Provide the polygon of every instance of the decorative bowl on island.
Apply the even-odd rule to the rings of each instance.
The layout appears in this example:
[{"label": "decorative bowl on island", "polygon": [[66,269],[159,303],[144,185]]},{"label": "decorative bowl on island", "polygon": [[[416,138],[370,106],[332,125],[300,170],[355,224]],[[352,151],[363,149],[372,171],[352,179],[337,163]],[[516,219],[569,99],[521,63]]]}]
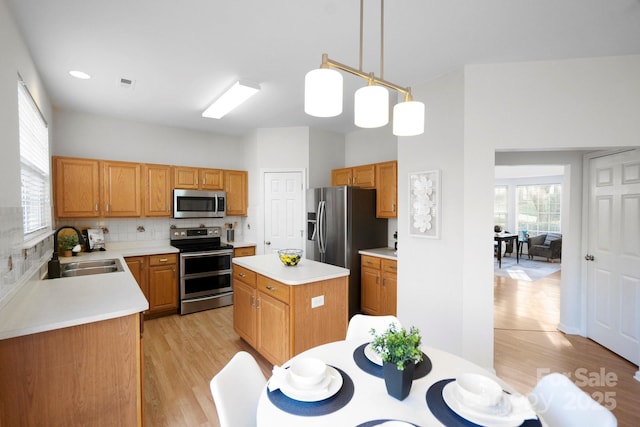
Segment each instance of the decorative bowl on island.
[{"label": "decorative bowl on island", "polygon": [[302,256],[303,251],[299,249],[282,249],[278,250],[278,254],[281,261],[285,266],[296,266],[299,262]]}]

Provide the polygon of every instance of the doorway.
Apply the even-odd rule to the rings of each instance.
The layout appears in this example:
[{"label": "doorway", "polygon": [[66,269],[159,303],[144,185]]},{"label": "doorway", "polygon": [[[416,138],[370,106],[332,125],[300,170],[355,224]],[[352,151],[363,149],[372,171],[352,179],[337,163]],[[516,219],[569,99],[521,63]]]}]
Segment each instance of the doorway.
[{"label": "doorway", "polygon": [[303,225],[305,200],[305,193],[304,172],[300,170],[288,170],[284,171],[265,171],[263,175],[264,225],[263,253],[268,254],[284,248],[304,248],[304,229]]}]

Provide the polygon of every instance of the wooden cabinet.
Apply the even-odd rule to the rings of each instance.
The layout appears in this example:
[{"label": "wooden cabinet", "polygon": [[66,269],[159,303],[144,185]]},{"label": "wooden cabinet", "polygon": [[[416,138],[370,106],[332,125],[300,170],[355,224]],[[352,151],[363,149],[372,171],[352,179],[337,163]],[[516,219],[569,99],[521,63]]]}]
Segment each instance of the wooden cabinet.
[{"label": "wooden cabinet", "polygon": [[100,172],[99,161],[88,159],[53,157],[53,163],[55,216],[62,218],[92,218],[100,216]]},{"label": "wooden cabinet", "polygon": [[392,161],[388,162],[375,164],[376,176],[376,216],[382,218],[397,218],[397,161]]},{"label": "wooden cabinet", "polygon": [[139,163],[118,162],[71,158],[54,157],[54,171],[55,177],[54,196],[56,216],[60,218],[128,217],[141,217],[141,167]]},{"label": "wooden cabinet", "polygon": [[374,163],[369,165],[364,165],[353,167],[337,169],[332,170],[332,186],[341,186],[345,185],[352,186],[356,186],[364,188],[376,188],[375,173],[375,167]]},{"label": "wooden cabinet", "polygon": [[238,247],[234,248],[233,258],[234,257],[238,257],[251,256],[255,255],[256,247],[254,246],[249,246],[245,247]]},{"label": "wooden cabinet", "polygon": [[227,203],[226,210],[226,216],[247,216],[248,196],[248,174],[246,171],[232,170],[224,170],[224,189],[226,192]]},{"label": "wooden cabinet", "polygon": [[143,215],[146,217],[172,217],[172,185],[171,166],[163,165],[143,164]]},{"label": "wooden cabinet", "polygon": [[161,315],[172,314],[178,312],[178,291],[177,254],[162,254],[156,255],[129,257],[124,258],[128,266],[149,303],[149,309],[145,313],[152,317],[158,317]]},{"label": "wooden cabinet", "polygon": [[223,170],[219,169],[198,168],[178,166],[174,166],[174,187],[180,189],[220,190],[224,189]]},{"label": "wooden cabinet", "polygon": [[142,361],[143,356],[142,347],[140,313],[8,339],[0,340],[0,353],[2,357],[0,365],[0,394],[3,408],[0,412],[0,426],[35,425],[68,426],[108,425],[113,426],[141,426],[144,401],[142,387],[143,382]]},{"label": "wooden cabinet", "polygon": [[397,297],[397,261],[384,258],[362,255],[361,258],[361,309],[365,314],[376,315],[396,315]]},{"label": "wooden cabinet", "polygon": [[103,176],[103,192],[102,196],[103,210],[103,216],[108,217],[141,217],[141,165],[136,163],[105,161],[101,161],[102,172]]},{"label": "wooden cabinet", "polygon": [[[280,365],[295,355],[309,348],[329,342],[344,339],[348,320],[348,277],[326,280],[293,286],[289,286],[248,269],[234,263],[234,330],[271,363]],[[312,298],[323,296],[323,304],[312,305]]]}]

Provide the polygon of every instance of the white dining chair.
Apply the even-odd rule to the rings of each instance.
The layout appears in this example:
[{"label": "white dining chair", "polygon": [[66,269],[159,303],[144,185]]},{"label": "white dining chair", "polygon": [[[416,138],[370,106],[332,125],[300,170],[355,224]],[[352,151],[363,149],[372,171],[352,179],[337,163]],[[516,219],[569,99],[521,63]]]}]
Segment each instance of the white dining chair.
[{"label": "white dining chair", "polygon": [[559,373],[551,373],[541,378],[528,397],[533,407],[540,417],[545,425],[549,427],[582,427],[586,426],[617,427],[617,420],[611,412],[592,398],[567,377]]},{"label": "white dining chair", "polygon": [[221,427],[255,427],[258,401],[262,391],[266,384],[266,380],[260,368],[252,355],[244,351],[240,351],[234,355],[230,361],[210,380],[210,387]]},{"label": "white dining chair", "polygon": [[397,317],[390,315],[379,316],[356,314],[350,319],[347,330],[346,335],[347,340],[359,339],[363,340],[371,340],[373,337],[370,332],[373,327],[378,334],[386,331],[391,323],[395,324],[399,329],[401,326],[400,322]]}]

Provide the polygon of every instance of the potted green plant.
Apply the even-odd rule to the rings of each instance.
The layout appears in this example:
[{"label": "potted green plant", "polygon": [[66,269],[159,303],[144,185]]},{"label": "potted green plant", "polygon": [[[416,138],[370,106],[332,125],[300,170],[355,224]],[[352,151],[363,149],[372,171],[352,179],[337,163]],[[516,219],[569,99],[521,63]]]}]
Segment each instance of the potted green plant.
[{"label": "potted green plant", "polygon": [[61,255],[65,257],[72,256],[72,249],[79,243],[78,238],[76,234],[67,234],[59,236],[59,245],[61,249]]},{"label": "potted green plant", "polygon": [[375,329],[370,330],[374,338],[371,343],[372,349],[379,354],[383,361],[383,374],[388,394],[400,400],[406,398],[411,388],[416,364],[423,360],[423,354],[420,348],[421,342],[421,337],[418,329],[412,326],[408,331],[392,323],[386,331],[377,336]]}]

